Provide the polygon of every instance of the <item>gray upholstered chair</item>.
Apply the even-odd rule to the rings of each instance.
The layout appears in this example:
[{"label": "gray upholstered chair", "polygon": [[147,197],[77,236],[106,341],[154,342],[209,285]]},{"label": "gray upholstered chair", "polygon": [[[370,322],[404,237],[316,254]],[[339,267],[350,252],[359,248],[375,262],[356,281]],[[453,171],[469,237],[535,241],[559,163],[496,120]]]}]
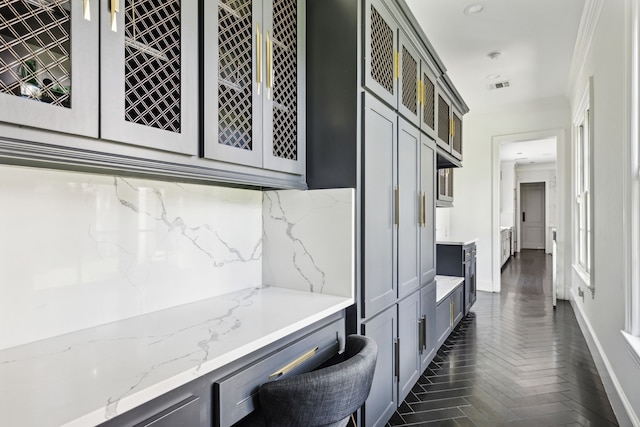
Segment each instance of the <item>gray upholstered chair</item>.
[{"label": "gray upholstered chair", "polygon": [[266,426],[291,427],[331,427],[346,426],[352,413],[362,406],[369,394],[375,369],[377,356],[377,344],[372,338],[356,335],[349,335],[346,340],[346,346],[344,354],[344,361],[321,369],[264,384],[259,388],[259,401]]}]

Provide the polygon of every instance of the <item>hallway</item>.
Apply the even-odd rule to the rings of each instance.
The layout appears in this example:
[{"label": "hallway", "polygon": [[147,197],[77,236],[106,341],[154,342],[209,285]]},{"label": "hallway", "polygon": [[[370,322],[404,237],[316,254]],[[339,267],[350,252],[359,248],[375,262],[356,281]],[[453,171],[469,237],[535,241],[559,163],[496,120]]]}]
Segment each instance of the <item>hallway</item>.
[{"label": "hallway", "polygon": [[387,425],[392,426],[501,426],[613,426],[617,423],[597,371],[569,302],[558,301],[557,308],[553,309],[551,297],[551,257],[540,251],[522,251],[507,263],[502,272],[502,292],[498,294],[479,292],[477,301],[472,310],[444,344],[427,370]]}]

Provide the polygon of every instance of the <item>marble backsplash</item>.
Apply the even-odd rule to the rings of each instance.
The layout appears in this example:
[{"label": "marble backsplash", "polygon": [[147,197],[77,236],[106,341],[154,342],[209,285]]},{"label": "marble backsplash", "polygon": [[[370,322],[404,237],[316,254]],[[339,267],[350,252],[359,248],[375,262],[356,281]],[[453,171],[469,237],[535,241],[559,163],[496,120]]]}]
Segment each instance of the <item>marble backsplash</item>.
[{"label": "marble backsplash", "polygon": [[354,191],[350,189],[303,191],[260,191],[20,167],[0,166],[0,325],[0,349],[7,348],[248,288],[267,285],[352,298],[354,286]]},{"label": "marble backsplash", "polygon": [[0,322],[0,349],[219,295],[262,284],[262,192],[212,186],[165,182],[29,168],[2,166],[0,172]]},{"label": "marble backsplash", "polygon": [[354,189],[332,189],[330,190],[298,191],[273,191],[265,192],[263,198],[263,284],[275,284],[280,287],[317,293],[348,297],[353,297],[355,274],[354,246],[355,236]]}]

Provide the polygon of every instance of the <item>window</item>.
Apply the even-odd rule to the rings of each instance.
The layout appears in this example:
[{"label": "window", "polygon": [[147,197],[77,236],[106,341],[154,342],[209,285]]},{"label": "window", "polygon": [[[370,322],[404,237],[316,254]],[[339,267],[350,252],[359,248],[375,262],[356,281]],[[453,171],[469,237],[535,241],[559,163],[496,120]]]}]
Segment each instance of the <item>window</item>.
[{"label": "window", "polygon": [[575,248],[574,255],[574,266],[589,288],[593,290],[590,279],[590,274],[592,267],[592,235],[591,227],[592,223],[591,198],[591,158],[592,121],[590,105],[592,86],[592,79],[590,79],[588,87],[574,115],[574,159],[575,171],[574,180],[575,184],[574,235]]}]

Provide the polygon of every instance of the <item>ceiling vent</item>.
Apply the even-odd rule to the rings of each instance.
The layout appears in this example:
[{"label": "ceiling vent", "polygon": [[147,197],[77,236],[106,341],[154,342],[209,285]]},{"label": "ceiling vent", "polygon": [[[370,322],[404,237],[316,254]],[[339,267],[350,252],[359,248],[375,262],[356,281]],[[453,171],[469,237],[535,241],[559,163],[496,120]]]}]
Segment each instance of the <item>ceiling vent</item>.
[{"label": "ceiling vent", "polygon": [[489,84],[488,87],[489,90],[501,89],[510,87],[510,82],[508,81],[500,81],[502,82],[497,82]]}]

